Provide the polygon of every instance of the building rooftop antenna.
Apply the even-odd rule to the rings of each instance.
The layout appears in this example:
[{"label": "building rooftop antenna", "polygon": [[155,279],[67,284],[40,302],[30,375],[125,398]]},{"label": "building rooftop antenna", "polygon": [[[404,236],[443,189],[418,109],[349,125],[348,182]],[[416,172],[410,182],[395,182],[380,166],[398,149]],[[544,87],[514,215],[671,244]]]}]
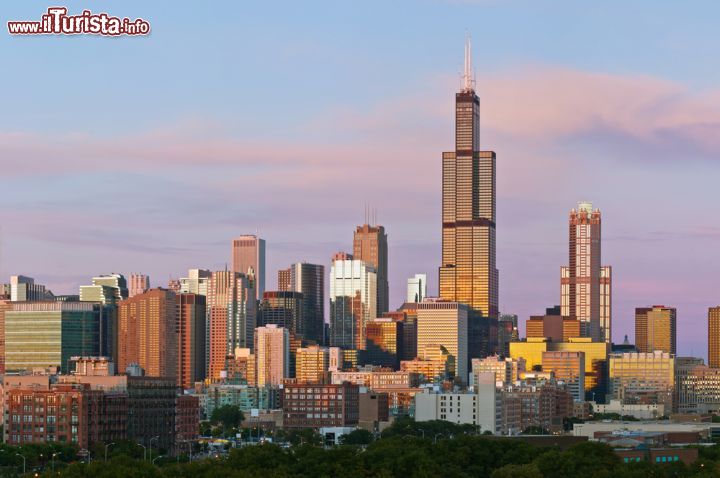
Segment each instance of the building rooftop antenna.
[{"label": "building rooftop antenna", "polygon": [[475,83],[474,73],[472,65],[471,38],[469,34],[466,36],[465,45],[464,67],[463,80],[463,91],[466,92],[474,91]]}]

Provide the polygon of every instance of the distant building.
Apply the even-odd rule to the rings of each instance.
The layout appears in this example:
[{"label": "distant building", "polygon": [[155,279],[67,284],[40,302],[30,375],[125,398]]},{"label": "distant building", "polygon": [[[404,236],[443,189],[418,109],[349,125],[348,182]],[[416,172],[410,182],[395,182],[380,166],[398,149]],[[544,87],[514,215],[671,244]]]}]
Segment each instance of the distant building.
[{"label": "distant building", "polygon": [[325,275],[325,269],[323,265],[304,263],[304,262],[293,264],[287,269],[278,272],[278,291],[293,291],[302,294],[302,312],[296,328],[296,334],[305,339],[320,344],[324,344],[324,327],[325,289],[324,285]]},{"label": "distant building", "polygon": [[708,365],[713,368],[720,368],[720,306],[709,308],[708,313]]},{"label": "distant building", "polygon": [[54,300],[54,295],[44,285],[36,284],[33,278],[20,275],[11,276],[10,289],[10,300],[13,302],[48,301]]},{"label": "distant building", "polygon": [[296,381],[299,383],[324,383],[328,381],[329,377],[328,373],[330,353],[328,348],[315,345],[303,348],[298,348],[296,352]]},{"label": "distant building", "polygon": [[639,352],[644,353],[651,353],[658,350],[671,354],[676,354],[676,308],[668,307],[661,305],[655,305],[655,306],[643,308],[636,308],[635,313],[635,334],[636,346]]},{"label": "distant building", "polygon": [[441,345],[446,348],[449,354],[455,357],[455,376],[467,384],[469,359],[468,352],[468,317],[469,309],[467,305],[456,302],[448,302],[440,300],[427,300],[418,304],[417,315],[417,347],[420,352],[427,345],[434,344]]},{"label": "distant building", "polygon": [[152,289],[119,303],[118,335],[118,368],[123,371],[130,364],[139,364],[149,377],[177,377],[178,357],[178,336],[177,332],[178,300],[174,292],[164,289]]},{"label": "distant building", "polygon": [[253,235],[242,235],[232,240],[232,271],[246,275],[253,275],[255,279],[254,290],[255,298],[261,298],[265,290],[265,240]]},{"label": "distant building", "polygon": [[330,274],[330,345],[347,349],[364,349],[366,344],[365,327],[370,319],[377,317],[377,274],[375,268],[368,263],[355,259],[350,254],[339,253],[334,256]]},{"label": "distant building", "polygon": [[498,339],[497,354],[503,357],[509,357],[509,343],[515,341],[519,340],[518,317],[516,314],[501,314],[498,320]]},{"label": "distant building", "polygon": [[302,293],[291,291],[264,291],[259,307],[257,325],[262,326],[273,324],[286,329],[294,336],[303,337],[298,332],[298,326],[302,326],[303,322],[303,304],[304,298]]},{"label": "distant building", "polygon": [[346,382],[341,384],[325,384],[321,385],[303,384],[285,384],[282,392],[283,396],[282,404],[284,417],[284,428],[309,428],[354,426],[358,424],[359,418],[359,386]]},{"label": "distant building", "polygon": [[517,359],[505,358],[496,355],[487,357],[484,359],[471,359],[472,369],[473,384],[479,383],[480,374],[493,373],[495,377],[495,382],[496,386],[501,387],[511,384],[520,379],[520,374],[526,371],[525,364],[525,359],[521,358]]},{"label": "distant building", "polygon": [[407,295],[406,302],[411,303],[417,303],[422,302],[425,297],[427,297],[427,274],[415,274],[414,277],[409,278],[407,282]]},{"label": "distant building", "polygon": [[565,317],[558,315],[546,315],[542,316],[531,316],[526,322],[526,337],[531,338],[545,337],[554,342],[566,342],[571,338],[581,337],[581,322],[576,319]]},{"label": "distant building", "polygon": [[372,364],[397,369],[399,366],[400,358],[403,354],[403,322],[396,321],[391,318],[377,318],[369,321],[366,325],[366,362]]},{"label": "distant building", "polygon": [[371,225],[367,223],[356,228],[353,239],[353,256],[357,261],[361,261],[371,266],[376,273],[376,290],[375,295],[377,302],[375,316],[379,316],[389,310],[388,254],[387,235],[383,226],[379,225]]},{"label": "distant building", "polygon": [[673,400],[675,383],[674,356],[668,353],[657,350],[651,353],[626,353],[609,355],[609,391],[612,398],[628,404],[663,404],[666,410],[673,410]]},{"label": "distant building", "polygon": [[331,372],[331,383],[336,384],[340,384],[347,382],[366,387],[376,391],[394,387],[415,387],[419,384],[419,379],[418,375],[412,372],[402,371],[396,371],[368,366],[363,369],[352,371],[337,371]]},{"label": "distant building", "polygon": [[262,327],[258,327],[255,332],[255,353],[257,368],[257,386],[262,387],[268,385],[279,385],[283,383],[283,379],[289,376],[290,356],[290,340],[288,330],[273,324]]},{"label": "distant building", "polygon": [[585,401],[585,353],[582,351],[547,351],[542,353],[542,372],[552,372],[556,380],[564,382],[571,393],[575,401]]},{"label": "distant building", "polygon": [[209,284],[212,274],[210,270],[196,269],[189,269],[188,273],[188,277],[179,279],[180,283],[180,293],[188,293],[206,296],[208,295]]},{"label": "distant building", "polygon": [[195,382],[204,381],[206,370],[206,296],[192,293],[179,293],[177,297],[178,312],[177,317],[178,355],[177,377],[179,386],[183,388],[191,388]]},{"label": "distant building", "polygon": [[149,289],[150,289],[150,279],[148,275],[134,273],[130,275],[129,294],[129,298],[142,293]]}]

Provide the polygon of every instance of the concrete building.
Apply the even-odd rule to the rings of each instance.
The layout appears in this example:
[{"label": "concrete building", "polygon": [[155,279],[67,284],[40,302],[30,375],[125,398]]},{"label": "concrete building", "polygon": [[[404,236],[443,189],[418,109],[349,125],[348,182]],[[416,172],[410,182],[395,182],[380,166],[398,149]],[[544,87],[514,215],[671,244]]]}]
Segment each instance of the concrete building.
[{"label": "concrete building", "polygon": [[375,268],[368,263],[356,259],[345,253],[338,253],[334,256],[330,274],[330,345],[347,349],[357,349],[364,350],[366,344],[365,329],[366,323],[377,316],[377,274]]},{"label": "concrete building", "polygon": [[701,364],[691,367],[679,376],[679,381],[676,386],[678,391],[677,395],[679,402],[677,408],[680,413],[709,414],[720,414],[720,369],[712,368]]},{"label": "concrete building", "polygon": [[519,341],[518,318],[517,314],[501,314],[498,320],[498,341],[497,354],[503,357],[509,357],[510,354],[509,349],[509,342]]},{"label": "concrete building", "polygon": [[146,374],[151,377],[177,377],[178,361],[178,301],[175,293],[165,289],[152,289],[131,298],[121,301],[119,305],[118,334],[118,368],[124,371],[129,364],[137,364],[144,369]]},{"label": "concrete building", "polygon": [[315,345],[303,348],[298,348],[296,352],[296,381],[299,383],[326,383],[329,379],[329,358],[330,354],[328,348]]},{"label": "concrete building", "polygon": [[713,368],[720,368],[720,306],[709,308],[708,313],[708,365]]},{"label": "concrete building", "polygon": [[376,317],[381,315],[389,310],[388,254],[387,235],[383,226],[379,225],[371,225],[367,223],[356,228],[353,238],[353,256],[355,260],[363,262],[370,265],[376,272],[376,291],[375,295],[377,299],[376,313]]},{"label": "concrete building", "polygon": [[273,324],[257,328],[255,334],[255,353],[257,368],[257,386],[262,387],[268,385],[272,385],[277,386],[283,383],[283,379],[289,376],[290,354],[290,340],[288,330]]},{"label": "concrete building", "polygon": [[36,284],[34,279],[30,277],[19,275],[11,276],[10,289],[10,298],[11,302],[50,301],[54,300],[54,295],[44,285]]},{"label": "concrete building", "polygon": [[205,296],[208,296],[209,285],[212,274],[210,270],[196,269],[189,269],[188,273],[188,277],[179,279],[180,283],[180,293],[188,293]]},{"label": "concrete building", "polygon": [[191,388],[195,382],[204,381],[206,370],[206,296],[192,293],[179,293],[177,297],[178,310],[177,319],[178,353],[177,377],[179,386],[183,388]]},{"label": "concrete building", "polygon": [[142,293],[149,289],[150,289],[150,280],[149,276],[144,274],[133,273],[130,275],[129,292],[129,298]]},{"label": "concrete building", "polygon": [[232,240],[231,246],[232,272],[240,273],[244,275],[251,276],[255,278],[253,290],[255,299],[261,298],[265,290],[265,255],[266,251],[265,244],[265,240],[253,235],[242,235]]},{"label": "concrete building", "polygon": [[257,325],[262,326],[273,324],[288,330],[292,336],[303,338],[303,331],[298,329],[304,324],[303,313],[304,309],[303,306],[304,298],[302,293],[291,291],[265,291],[262,296],[258,311],[258,316]]},{"label": "concrete building", "polygon": [[337,371],[331,372],[331,383],[336,384],[341,384],[345,382],[352,383],[375,391],[395,387],[416,387],[419,383],[419,377],[415,373],[403,371],[396,371],[368,366],[362,369],[354,371]]},{"label": "concrete building", "polygon": [[467,383],[469,359],[468,350],[468,318],[469,310],[468,306],[462,303],[428,299],[418,305],[417,312],[417,349],[422,350],[428,345],[442,345],[455,359],[455,376],[463,382]]},{"label": "concrete building", "polygon": [[422,302],[425,297],[427,297],[427,274],[416,274],[407,280],[407,293],[406,302],[411,303],[417,303]]},{"label": "concrete building", "polygon": [[580,202],[576,209],[571,210],[569,218],[569,265],[561,267],[561,315],[580,321],[582,336],[611,343],[611,327],[612,323],[611,312],[611,267],[601,265],[601,211],[593,208],[592,202]]},{"label": "concrete building", "polygon": [[575,401],[585,401],[585,354],[581,351],[547,351],[542,353],[542,372],[552,372],[556,380],[565,383],[572,396]]},{"label": "concrete building", "polygon": [[636,308],[635,313],[635,334],[636,346],[639,352],[647,353],[651,353],[657,350],[676,355],[676,309],[662,305],[655,305],[651,307]]},{"label": "concrete building", "polygon": [[553,342],[566,342],[571,338],[582,337],[580,320],[558,315],[545,315],[543,316],[531,316],[526,322],[526,337],[531,338],[537,338],[544,337]]},{"label": "concrete building", "polygon": [[511,384],[520,379],[520,374],[526,371],[525,364],[525,359],[521,358],[520,359],[504,358],[497,355],[487,357],[484,359],[472,359],[471,364],[472,366],[471,381],[473,385],[480,382],[480,374],[493,373],[495,377],[495,383],[497,387],[503,387]]},{"label": "concrete building", "polygon": [[592,408],[594,413],[607,414],[617,414],[622,417],[631,416],[639,420],[656,420],[665,415],[666,415],[665,405],[657,403],[653,404],[633,404],[623,403],[622,400],[612,399],[606,404],[601,404],[592,402]]},{"label": "concrete building", "polygon": [[228,357],[227,364],[227,379],[233,382],[246,384],[253,387],[257,385],[257,366],[256,357],[249,348],[235,348],[233,355]]},{"label": "concrete building", "polygon": [[399,367],[400,358],[403,354],[403,322],[397,321],[390,318],[376,318],[369,321],[366,325],[366,362],[373,365],[388,367],[395,369]]}]

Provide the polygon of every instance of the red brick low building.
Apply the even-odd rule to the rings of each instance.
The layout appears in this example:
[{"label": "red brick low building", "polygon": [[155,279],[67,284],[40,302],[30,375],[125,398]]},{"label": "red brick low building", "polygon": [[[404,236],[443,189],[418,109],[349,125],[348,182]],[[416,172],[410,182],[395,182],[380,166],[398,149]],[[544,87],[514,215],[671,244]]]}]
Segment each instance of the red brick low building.
[{"label": "red brick low building", "polygon": [[199,433],[199,401],[198,397],[187,395],[179,395],[176,400],[176,412],[175,416],[176,430],[176,449],[181,450],[182,443],[184,442],[197,440]]},{"label": "red brick low building", "polygon": [[108,393],[98,390],[91,390],[88,384],[59,384],[44,388],[17,388],[9,390],[6,405],[5,423],[7,444],[16,445],[31,443],[60,442],[75,443],[81,448],[87,448],[98,442],[109,442],[126,438],[127,421],[127,395],[120,393]]},{"label": "red brick low building", "polygon": [[285,428],[314,428],[340,426],[357,426],[359,418],[359,386],[347,382],[341,384],[285,384],[282,397],[283,421]]}]

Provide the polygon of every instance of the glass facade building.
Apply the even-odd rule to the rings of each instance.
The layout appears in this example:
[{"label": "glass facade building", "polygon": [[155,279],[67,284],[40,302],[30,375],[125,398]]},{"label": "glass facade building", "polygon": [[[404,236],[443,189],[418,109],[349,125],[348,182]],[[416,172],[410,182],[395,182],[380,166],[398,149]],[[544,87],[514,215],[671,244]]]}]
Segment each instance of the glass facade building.
[{"label": "glass facade building", "polygon": [[352,255],[339,253],[334,256],[330,274],[330,345],[347,349],[365,349],[366,344],[365,327],[369,320],[377,317],[377,276],[374,268],[369,264],[362,261],[353,259]]}]

